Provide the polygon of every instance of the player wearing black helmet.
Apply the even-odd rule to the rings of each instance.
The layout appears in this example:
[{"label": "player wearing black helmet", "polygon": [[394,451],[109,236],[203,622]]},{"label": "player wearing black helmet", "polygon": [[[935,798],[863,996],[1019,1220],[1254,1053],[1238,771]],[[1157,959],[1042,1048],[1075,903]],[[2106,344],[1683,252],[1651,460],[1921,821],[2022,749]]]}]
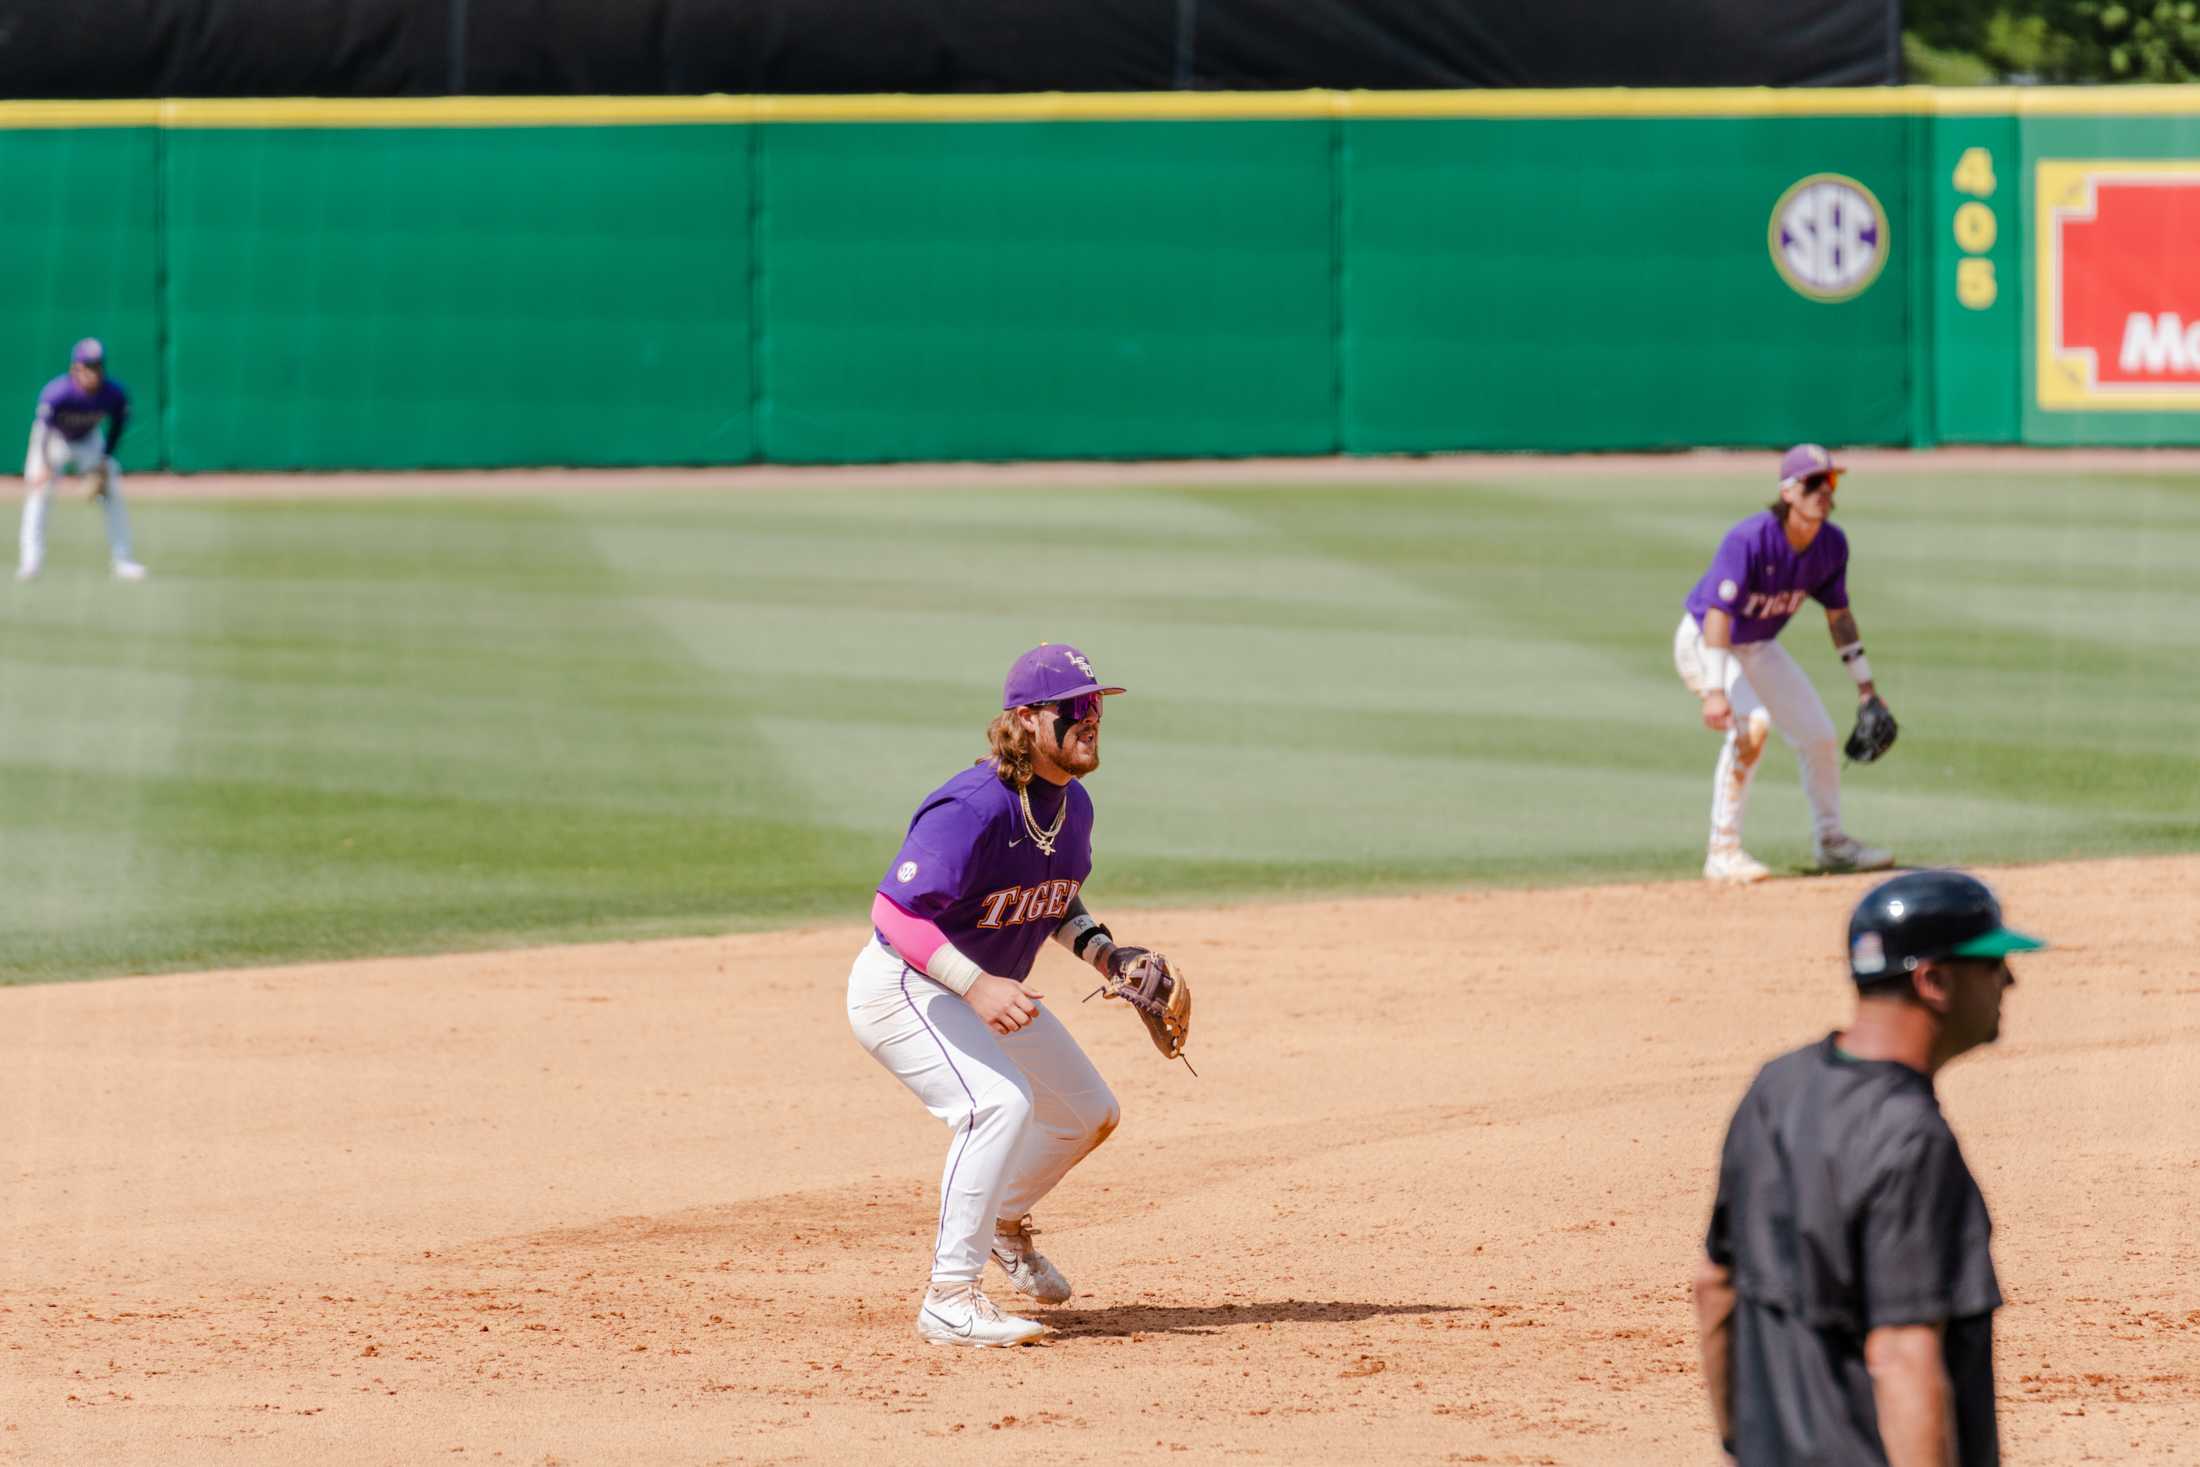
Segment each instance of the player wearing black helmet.
[{"label": "player wearing black helmet", "polygon": [[1904,873],[1871,889],[1852,913],[1847,954],[1859,1001],[1850,1026],[1763,1067],[1730,1123],[1696,1296],[1704,1372],[1723,1446],[1744,1467],[1796,1463],[1988,1467],[1999,1462],[1992,1366],[1992,1311],[2002,1303],[1990,1255],[1988,1211],[1934,1095],[1933,1076],[1952,1058],[1998,1037],[2002,996],[2014,982],[2007,957],[2043,944],[2005,926],[1995,895],[1975,877],[1939,870]]}]

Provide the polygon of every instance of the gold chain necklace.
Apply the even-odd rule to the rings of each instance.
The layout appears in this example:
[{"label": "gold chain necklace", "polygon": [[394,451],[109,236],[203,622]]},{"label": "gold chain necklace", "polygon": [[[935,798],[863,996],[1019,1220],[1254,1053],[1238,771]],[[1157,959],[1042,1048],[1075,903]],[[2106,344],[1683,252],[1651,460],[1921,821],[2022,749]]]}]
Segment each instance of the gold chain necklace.
[{"label": "gold chain necklace", "polygon": [[1023,820],[1029,835],[1042,854],[1049,856],[1054,855],[1056,841],[1065,823],[1069,803],[1066,788],[1063,792],[1063,803],[1049,827],[1042,831],[1035,819],[1026,787],[1019,787],[1018,794]]}]

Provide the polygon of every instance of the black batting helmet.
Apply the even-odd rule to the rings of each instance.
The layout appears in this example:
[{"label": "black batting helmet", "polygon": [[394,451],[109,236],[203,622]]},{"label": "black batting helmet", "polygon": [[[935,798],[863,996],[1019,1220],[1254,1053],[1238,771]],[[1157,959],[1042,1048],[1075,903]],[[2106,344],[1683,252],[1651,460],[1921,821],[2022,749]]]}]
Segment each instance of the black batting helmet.
[{"label": "black batting helmet", "polygon": [[1998,901],[1989,887],[1975,878],[1954,870],[1921,870],[1904,873],[1880,884],[1867,893],[1852,913],[1848,933],[1852,976],[1860,985],[1911,972],[1929,960],[1952,957],[1993,958],[2046,946],[2042,941],[2005,927]]}]

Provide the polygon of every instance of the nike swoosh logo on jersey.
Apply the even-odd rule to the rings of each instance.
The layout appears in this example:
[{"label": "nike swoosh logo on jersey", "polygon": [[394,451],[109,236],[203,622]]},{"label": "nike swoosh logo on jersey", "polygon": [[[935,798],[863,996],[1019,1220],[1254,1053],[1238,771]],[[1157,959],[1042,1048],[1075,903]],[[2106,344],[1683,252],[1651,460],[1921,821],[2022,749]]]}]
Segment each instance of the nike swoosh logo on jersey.
[{"label": "nike swoosh logo on jersey", "polygon": [[1014,848],[1021,844],[1021,842],[1017,840],[1012,839],[1007,842],[1008,848]]},{"label": "nike swoosh logo on jersey", "polygon": [[961,1336],[968,1337],[973,1333],[974,1321],[966,1321],[959,1325],[947,1319],[926,1306],[924,1312],[951,1331]]}]

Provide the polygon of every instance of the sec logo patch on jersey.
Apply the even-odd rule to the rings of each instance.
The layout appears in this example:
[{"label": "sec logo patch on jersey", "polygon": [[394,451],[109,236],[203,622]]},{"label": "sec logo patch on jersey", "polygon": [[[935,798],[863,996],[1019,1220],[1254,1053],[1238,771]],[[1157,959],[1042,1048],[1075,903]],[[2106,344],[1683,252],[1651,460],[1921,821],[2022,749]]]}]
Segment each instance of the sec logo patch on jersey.
[{"label": "sec logo patch on jersey", "polygon": [[913,880],[918,873],[919,868],[917,863],[913,861],[905,861],[897,868],[896,875],[898,882],[906,884]]}]

